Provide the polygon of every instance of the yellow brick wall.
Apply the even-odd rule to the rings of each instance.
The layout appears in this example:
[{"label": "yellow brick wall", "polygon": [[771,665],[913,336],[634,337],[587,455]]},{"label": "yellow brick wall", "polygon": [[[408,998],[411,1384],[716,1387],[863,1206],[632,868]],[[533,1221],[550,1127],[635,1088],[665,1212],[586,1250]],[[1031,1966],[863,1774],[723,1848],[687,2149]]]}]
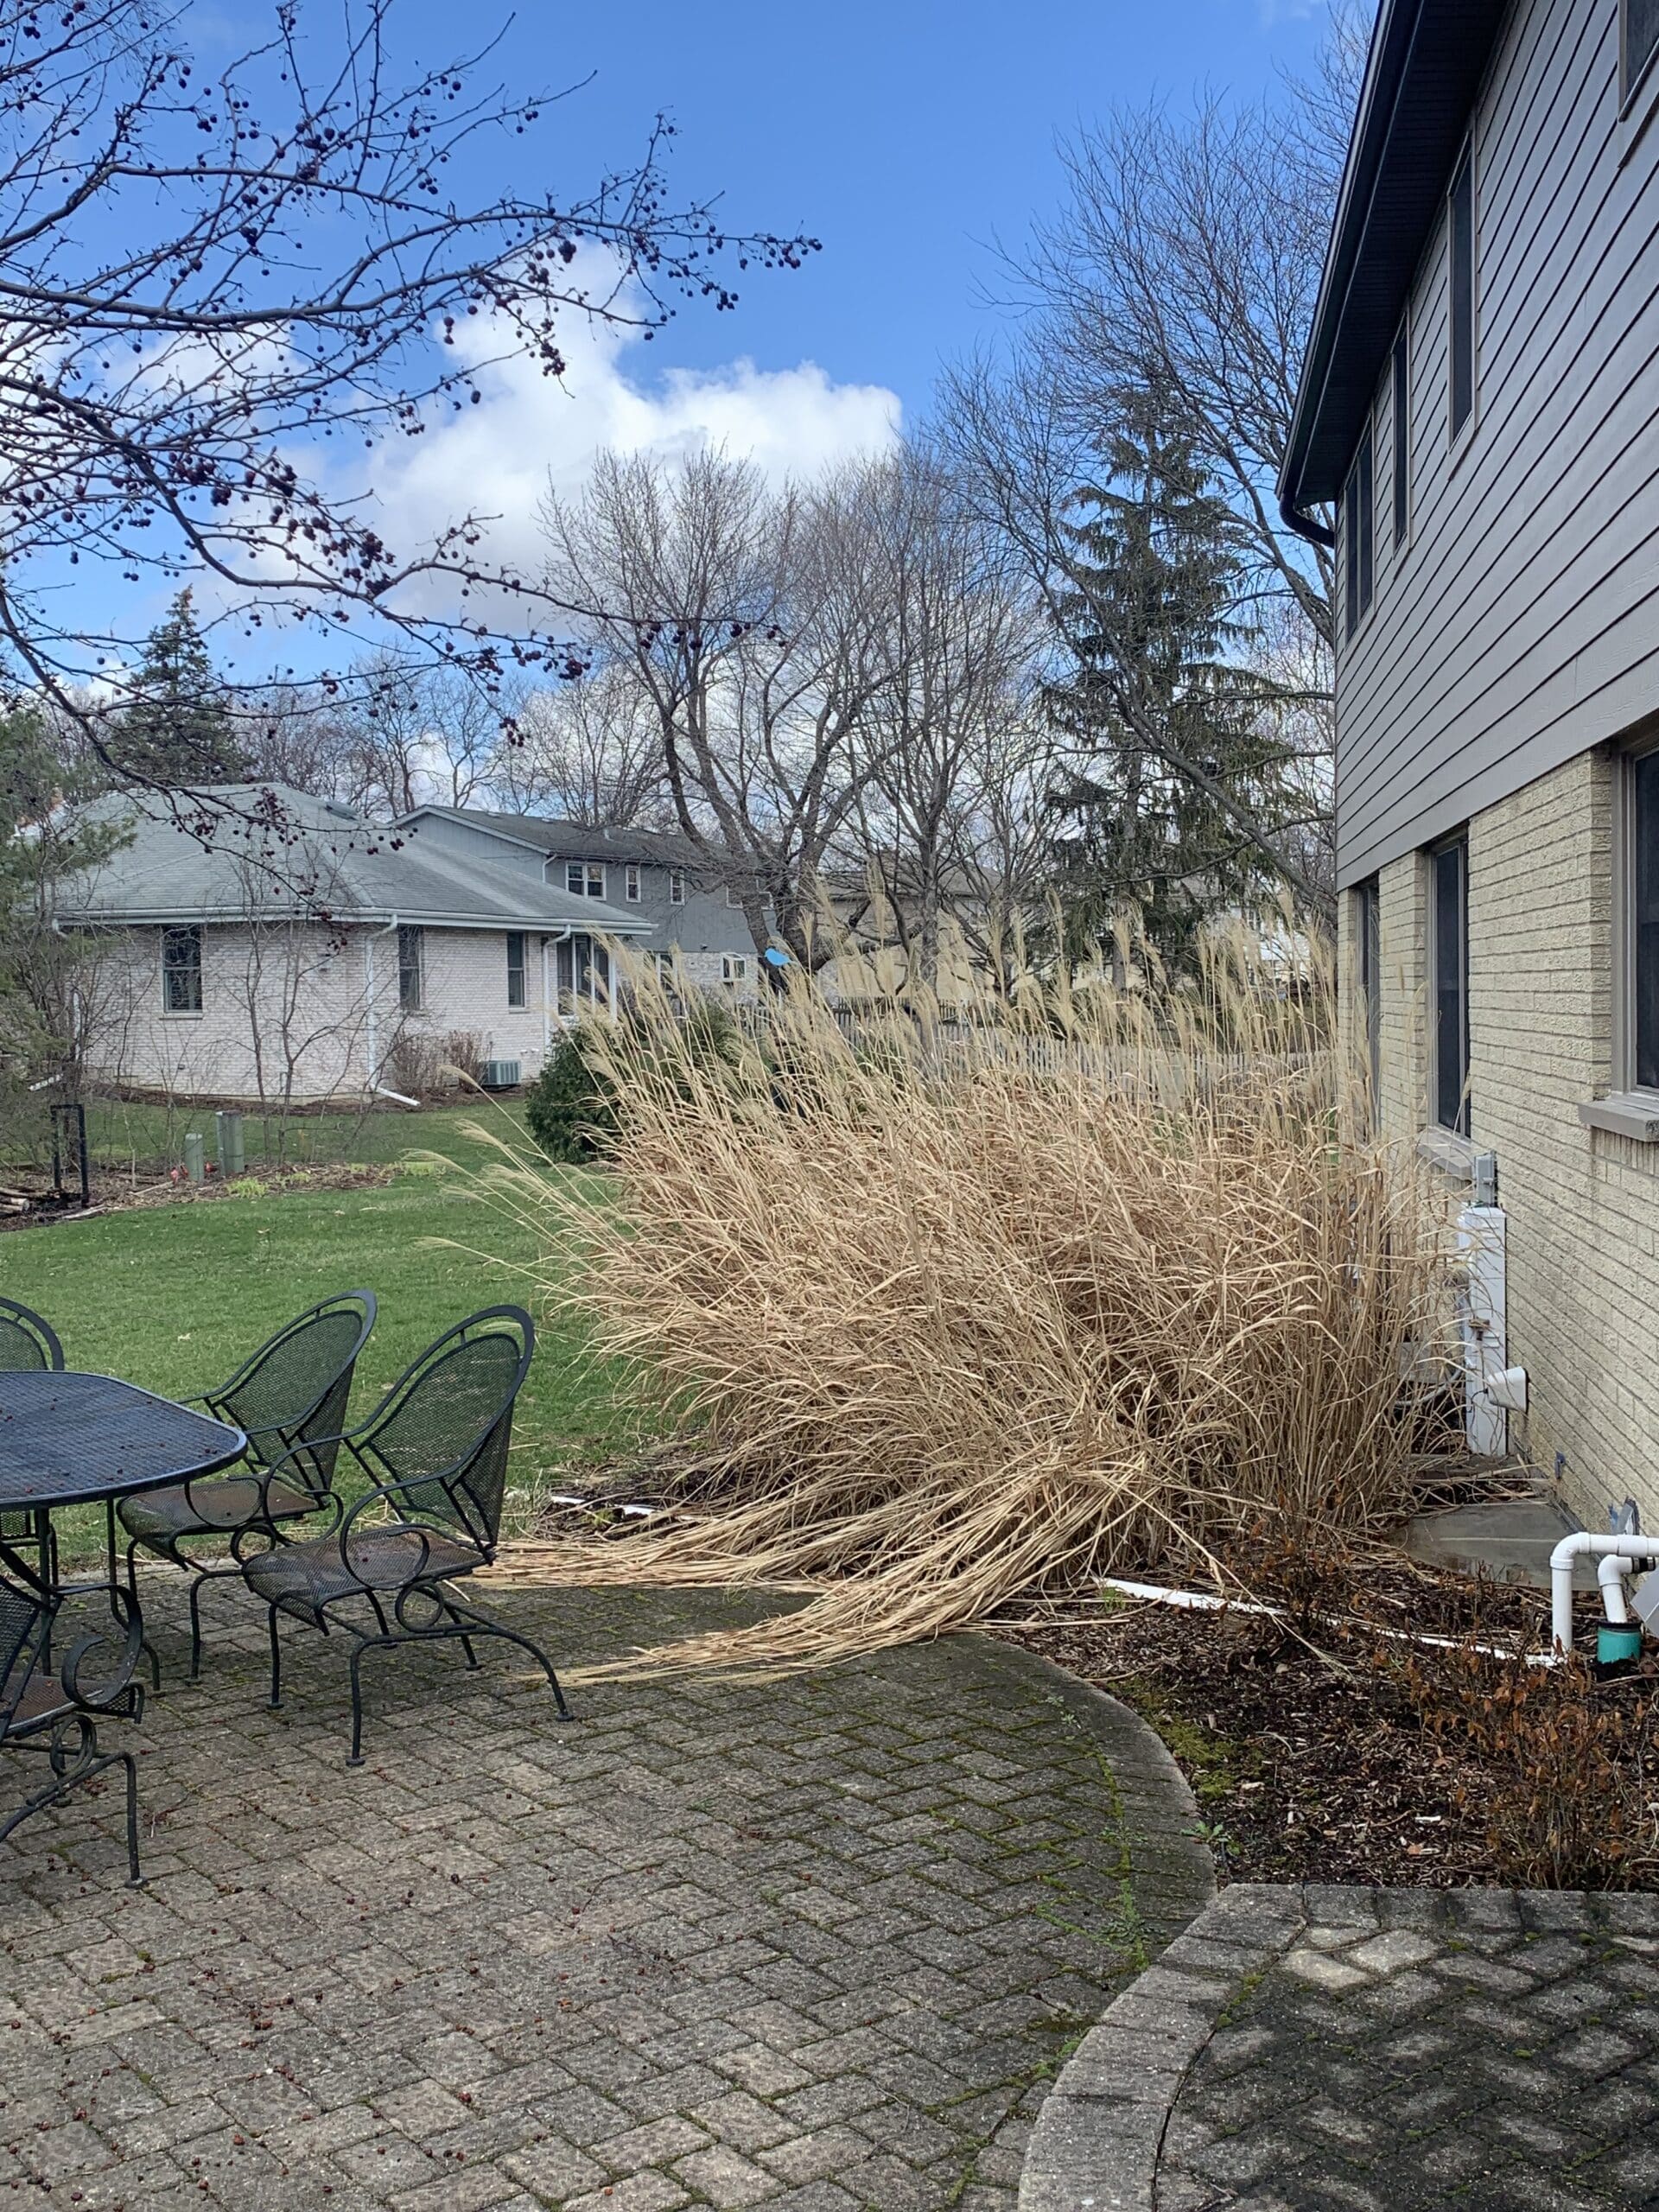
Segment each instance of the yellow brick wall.
[{"label": "yellow brick wall", "polygon": [[[1591,1526],[1603,1523],[1607,1501],[1637,1497],[1647,1527],[1659,1527],[1659,1147],[1582,1126],[1578,1105],[1608,1088],[1612,1076],[1613,856],[1617,763],[1604,753],[1586,753],[1471,820],[1469,826],[1469,933],[1471,1129],[1475,1147],[1497,1153],[1508,1236],[1509,1358],[1529,1372],[1530,1411],[1511,1437],[1548,1473],[1564,1452],[1567,1494]],[[1382,872],[1382,1121],[1388,1136],[1411,1144],[1428,1121],[1427,862],[1411,855]]]}]

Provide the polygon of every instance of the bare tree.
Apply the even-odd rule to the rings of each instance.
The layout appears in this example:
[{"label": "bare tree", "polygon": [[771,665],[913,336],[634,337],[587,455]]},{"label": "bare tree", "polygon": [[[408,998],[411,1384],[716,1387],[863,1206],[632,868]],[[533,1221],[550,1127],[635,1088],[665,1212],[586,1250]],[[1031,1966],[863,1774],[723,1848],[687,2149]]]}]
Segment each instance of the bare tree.
[{"label": "bare tree", "polygon": [[652,713],[672,819],[742,910],[757,950],[776,934],[804,964],[820,966],[830,953],[817,928],[825,861],[855,802],[861,776],[851,735],[884,677],[867,602],[868,567],[857,543],[862,493],[859,471],[846,472],[809,491],[770,491],[753,465],[706,449],[675,463],[653,456],[602,455],[581,500],[546,502],[550,592],[606,611],[593,624],[601,657],[631,673]]},{"label": "bare tree", "polygon": [[[452,656],[488,685],[510,662],[557,664],[571,613],[485,556],[483,517],[462,514],[426,542],[392,546],[376,525],[368,470],[353,478],[339,448],[362,453],[479,402],[486,365],[519,354],[557,377],[566,318],[655,327],[682,296],[733,304],[722,267],[795,265],[813,242],[734,234],[706,208],[670,206],[661,163],[670,130],[659,123],[639,162],[565,199],[548,191],[522,143],[550,106],[542,93],[492,88],[481,75],[489,51],[402,71],[391,34],[395,0],[271,0],[269,28],[237,59],[200,75],[184,41],[189,10],[139,0],[0,0],[0,100],[10,120],[0,156],[0,465],[8,489],[0,529],[0,650],[11,684],[75,715],[109,774],[141,781],[119,745],[124,677],[147,618],[84,632],[86,594],[61,588],[67,565],[97,563],[109,594],[148,608],[160,578],[215,580],[229,626],[308,626],[334,641],[356,626],[400,651]],[[504,184],[474,201],[454,188],[480,161]],[[492,630],[489,608],[513,609],[511,638]]]},{"label": "bare tree", "polygon": [[603,661],[582,677],[555,689],[541,688],[529,693],[493,755],[488,780],[494,804],[512,810],[545,814],[594,826],[662,827],[669,818],[664,758],[652,696],[632,662]]}]

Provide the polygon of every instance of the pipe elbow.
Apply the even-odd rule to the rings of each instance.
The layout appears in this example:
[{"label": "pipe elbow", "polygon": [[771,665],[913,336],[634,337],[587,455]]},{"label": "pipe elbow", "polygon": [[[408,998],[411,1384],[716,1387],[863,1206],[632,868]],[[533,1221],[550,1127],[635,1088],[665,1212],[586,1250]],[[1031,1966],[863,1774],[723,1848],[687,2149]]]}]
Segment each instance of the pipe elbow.
[{"label": "pipe elbow", "polygon": [[1328,550],[1334,550],[1337,543],[1336,533],[1298,505],[1294,498],[1287,493],[1279,502],[1281,517],[1288,529],[1306,541]]}]

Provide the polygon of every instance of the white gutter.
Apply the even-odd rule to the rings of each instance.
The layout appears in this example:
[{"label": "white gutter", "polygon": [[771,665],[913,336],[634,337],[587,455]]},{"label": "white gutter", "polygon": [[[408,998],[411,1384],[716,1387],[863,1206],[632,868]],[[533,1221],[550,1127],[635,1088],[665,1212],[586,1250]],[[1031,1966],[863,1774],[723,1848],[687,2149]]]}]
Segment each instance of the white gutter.
[{"label": "white gutter", "polygon": [[[1573,1649],[1573,1575],[1574,1560],[1588,1553],[1602,1561],[1659,1561],[1659,1537],[1638,1535],[1602,1534],[1580,1530],[1565,1536],[1552,1551],[1549,1562],[1552,1580],[1552,1637],[1554,1647],[1564,1656]],[[1609,1620],[1628,1619],[1628,1612],[1614,1613],[1612,1605],[1624,1605],[1622,1586],[1612,1582],[1598,1569]]]}]

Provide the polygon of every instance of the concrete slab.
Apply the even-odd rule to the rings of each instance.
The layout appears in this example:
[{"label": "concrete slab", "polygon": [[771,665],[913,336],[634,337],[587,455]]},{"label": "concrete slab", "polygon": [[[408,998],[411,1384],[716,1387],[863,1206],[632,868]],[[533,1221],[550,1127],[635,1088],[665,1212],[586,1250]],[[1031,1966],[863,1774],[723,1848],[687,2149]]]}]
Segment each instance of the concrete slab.
[{"label": "concrete slab", "polygon": [[[1416,1516],[1406,1527],[1405,1549],[1420,1560],[1470,1573],[1483,1572],[1497,1580],[1549,1587],[1548,1555],[1561,1536],[1583,1525],[1557,1497],[1543,1493],[1535,1497],[1463,1506]],[[1575,1587],[1595,1589],[1595,1561],[1586,1556],[1575,1563]]]}]

